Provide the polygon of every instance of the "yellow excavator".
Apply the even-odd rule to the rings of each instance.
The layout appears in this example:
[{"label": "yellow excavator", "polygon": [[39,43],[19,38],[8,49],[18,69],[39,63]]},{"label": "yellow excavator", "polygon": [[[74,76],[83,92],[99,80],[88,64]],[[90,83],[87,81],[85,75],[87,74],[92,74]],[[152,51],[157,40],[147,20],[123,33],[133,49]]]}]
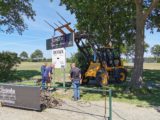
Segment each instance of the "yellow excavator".
[{"label": "yellow excavator", "polygon": [[[109,45],[104,46],[100,45],[93,40],[94,39],[90,40],[86,39],[86,38],[90,36],[83,35],[78,34],[76,37],[75,42],[80,51],[81,51],[87,60],[88,64],[88,66],[86,66],[86,69],[84,73],[83,74],[83,78],[82,83],[84,84],[88,84],[90,80],[95,80],[98,85],[102,86],[109,85],[107,84],[111,81],[116,81],[117,83],[121,83],[125,81],[127,76],[127,71],[124,67],[120,54],[120,50],[117,49],[112,47]],[[84,38],[85,40],[85,42],[84,43]],[[89,59],[92,58],[93,56],[93,59]],[[91,52],[88,51],[93,51]],[[92,53],[93,55],[90,54]]]},{"label": "yellow excavator", "polygon": [[85,76],[83,80],[83,83],[87,83],[92,79],[96,80],[97,84],[101,85],[102,86],[106,85],[110,82],[108,81],[113,81],[113,80],[119,83],[124,82],[126,80],[127,72],[125,68],[124,67],[122,60],[121,61],[120,56],[119,54],[115,54],[115,49],[111,48],[110,48],[106,47],[108,48],[103,48],[103,52],[102,50],[101,53],[105,54],[106,59],[104,58],[102,58],[102,62],[98,61],[100,60],[98,59],[95,61],[90,61],[89,67],[88,67],[87,71],[86,71],[84,76]]}]

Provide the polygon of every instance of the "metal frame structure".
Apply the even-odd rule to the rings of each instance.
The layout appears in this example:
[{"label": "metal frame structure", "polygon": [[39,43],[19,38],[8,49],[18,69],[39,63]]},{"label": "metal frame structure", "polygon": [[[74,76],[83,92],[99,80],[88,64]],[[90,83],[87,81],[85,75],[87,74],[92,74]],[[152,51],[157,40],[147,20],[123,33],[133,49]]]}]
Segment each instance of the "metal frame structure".
[{"label": "metal frame structure", "polygon": [[65,18],[60,15],[60,13],[56,12],[59,17],[66,23],[64,25],[63,23],[59,21],[57,22],[61,25],[59,25],[56,23],[53,24],[57,27],[55,27],[45,20],[43,21],[46,23],[52,28],[54,29],[54,32],[58,31],[59,32],[63,35],[65,35],[66,34],[63,29],[64,28],[66,28],[70,33],[74,33],[74,31],[70,26],[71,23],[66,20]]}]

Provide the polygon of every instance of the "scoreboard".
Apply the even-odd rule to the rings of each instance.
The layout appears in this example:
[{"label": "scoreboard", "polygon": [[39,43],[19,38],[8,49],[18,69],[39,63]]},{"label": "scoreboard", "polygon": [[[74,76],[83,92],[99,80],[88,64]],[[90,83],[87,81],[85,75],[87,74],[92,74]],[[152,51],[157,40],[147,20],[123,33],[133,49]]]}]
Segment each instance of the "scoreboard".
[{"label": "scoreboard", "polygon": [[68,34],[56,37],[51,38],[46,40],[46,49],[48,50],[60,48],[70,47],[73,46],[74,33],[70,33]]}]

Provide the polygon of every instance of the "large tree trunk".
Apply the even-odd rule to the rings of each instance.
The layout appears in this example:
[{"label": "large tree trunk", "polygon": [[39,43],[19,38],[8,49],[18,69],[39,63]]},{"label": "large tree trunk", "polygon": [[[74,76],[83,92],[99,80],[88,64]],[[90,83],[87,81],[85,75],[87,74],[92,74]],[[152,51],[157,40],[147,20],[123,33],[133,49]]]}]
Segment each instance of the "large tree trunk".
[{"label": "large tree trunk", "polygon": [[136,8],[136,34],[135,51],[134,68],[133,73],[131,79],[132,87],[136,88],[140,86],[143,79],[143,64],[144,58],[143,60],[144,52],[144,31],[145,23],[147,18],[151,13],[154,8],[156,8],[160,0],[153,0],[150,5],[147,11],[144,11],[143,8],[143,4],[144,0],[135,0]]},{"label": "large tree trunk", "polygon": [[143,64],[144,58],[143,60],[144,52],[144,24],[145,24],[143,16],[142,11],[137,9],[136,14],[136,34],[135,49],[134,67],[133,72],[131,79],[131,86],[135,88],[139,87],[142,81],[143,75]]}]

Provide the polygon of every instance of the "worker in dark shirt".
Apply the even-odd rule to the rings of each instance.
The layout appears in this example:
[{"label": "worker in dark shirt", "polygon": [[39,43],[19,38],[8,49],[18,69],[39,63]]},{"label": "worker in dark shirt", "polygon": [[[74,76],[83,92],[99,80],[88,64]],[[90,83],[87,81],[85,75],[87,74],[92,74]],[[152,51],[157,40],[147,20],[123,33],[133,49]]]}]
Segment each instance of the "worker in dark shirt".
[{"label": "worker in dark shirt", "polygon": [[52,77],[52,69],[54,68],[54,64],[50,64],[52,65],[47,66],[44,73],[44,79],[46,83],[47,81],[47,87],[50,91]]},{"label": "worker in dark shirt", "polygon": [[73,86],[74,96],[74,100],[79,100],[80,98],[80,88],[81,76],[81,72],[79,68],[75,66],[77,65],[74,63],[72,63],[71,67],[70,76]]},{"label": "worker in dark shirt", "polygon": [[44,63],[41,67],[41,71],[42,83],[42,90],[45,85],[45,82],[44,75],[47,64],[48,63]]}]

